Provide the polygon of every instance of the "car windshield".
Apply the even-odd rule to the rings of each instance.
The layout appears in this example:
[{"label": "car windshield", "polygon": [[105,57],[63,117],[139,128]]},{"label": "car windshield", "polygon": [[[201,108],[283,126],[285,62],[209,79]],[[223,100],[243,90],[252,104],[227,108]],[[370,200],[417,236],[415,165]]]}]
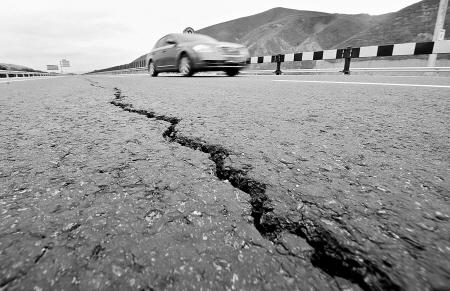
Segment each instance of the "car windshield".
[{"label": "car windshield", "polygon": [[178,39],[182,42],[197,42],[214,43],[218,41],[213,38],[205,35],[197,34],[186,34],[188,33],[184,34],[177,35],[177,39]]}]

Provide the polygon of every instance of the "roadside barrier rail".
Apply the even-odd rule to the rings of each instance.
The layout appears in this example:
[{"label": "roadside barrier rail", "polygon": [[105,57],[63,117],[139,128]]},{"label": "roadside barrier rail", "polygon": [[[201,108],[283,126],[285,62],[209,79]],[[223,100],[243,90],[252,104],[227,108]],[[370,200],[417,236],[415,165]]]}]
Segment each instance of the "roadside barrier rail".
[{"label": "roadside barrier rail", "polygon": [[51,74],[44,72],[35,72],[25,71],[5,70],[0,70],[0,78],[12,78],[31,77],[48,76]]},{"label": "roadside barrier rail", "polygon": [[[405,56],[422,55],[450,53],[450,40],[441,40],[443,41],[429,42],[407,43],[373,46],[355,47],[349,47],[341,49],[336,49],[306,52],[303,52],[252,57],[247,60],[247,64],[254,64],[277,63],[277,68],[274,73],[278,75],[283,73],[281,70],[281,63],[286,62],[318,61],[321,60],[344,60],[344,67],[342,71],[337,71],[346,74],[350,74],[350,69],[351,59],[362,58],[390,57],[395,56]],[[145,71],[147,68],[146,55],[142,55],[131,63],[103,69],[92,71],[87,74],[93,74],[130,73],[130,71]],[[445,71],[436,68],[422,67],[424,71]],[[366,68],[367,71],[380,71],[380,68]],[[400,70],[409,70],[405,68],[392,68],[391,71]],[[363,71],[363,68],[353,68],[352,71]],[[416,68],[411,71],[421,71]],[[383,70],[389,70],[389,68],[383,68]],[[320,70],[312,69],[318,72]],[[334,68],[332,71],[336,71]]]},{"label": "roadside barrier rail", "polygon": [[[450,67],[385,67],[361,68],[355,67],[357,68],[352,68],[352,72],[450,72]],[[301,74],[308,73],[342,73],[342,71],[337,68],[328,68],[324,69],[289,69],[283,70],[283,73],[303,73]],[[252,74],[256,74],[260,73],[265,74],[271,74],[275,71],[268,69],[250,69],[248,70],[244,70],[243,73]]]},{"label": "roadside barrier rail", "polygon": [[450,40],[442,40],[444,41],[429,42],[411,43],[393,44],[389,45],[369,46],[353,48],[354,47],[348,47],[344,49],[337,49],[317,51],[263,56],[251,57],[247,62],[247,64],[277,63],[277,68],[274,73],[278,75],[282,74],[281,67],[281,63],[285,62],[306,61],[328,60],[345,59],[344,68],[341,72],[345,74],[350,74],[350,63],[352,58],[385,57],[435,54],[450,53]]}]

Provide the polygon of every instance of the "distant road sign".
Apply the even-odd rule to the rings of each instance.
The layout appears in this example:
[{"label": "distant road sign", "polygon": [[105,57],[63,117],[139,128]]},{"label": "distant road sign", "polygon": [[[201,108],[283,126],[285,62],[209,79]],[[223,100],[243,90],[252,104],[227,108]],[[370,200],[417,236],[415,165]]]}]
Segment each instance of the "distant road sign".
[{"label": "distant road sign", "polygon": [[61,62],[61,66],[64,67],[70,67],[70,62],[68,60],[64,59],[62,59]]},{"label": "distant road sign", "polygon": [[188,27],[184,29],[183,32],[184,33],[190,33],[190,34],[195,32],[193,28],[192,27]]},{"label": "distant road sign", "polygon": [[59,70],[59,69],[58,65],[47,65],[47,70]]}]

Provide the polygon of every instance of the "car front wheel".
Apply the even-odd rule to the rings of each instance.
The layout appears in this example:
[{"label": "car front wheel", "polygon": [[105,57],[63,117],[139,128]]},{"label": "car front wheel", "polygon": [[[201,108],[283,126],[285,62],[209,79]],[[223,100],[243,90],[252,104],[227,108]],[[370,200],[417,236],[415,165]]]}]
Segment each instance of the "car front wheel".
[{"label": "car front wheel", "polygon": [[180,60],[179,63],[179,73],[183,76],[191,76],[193,75],[192,62],[190,58],[186,55],[183,55]]},{"label": "car front wheel", "polygon": [[156,69],[155,65],[153,61],[150,61],[148,68],[148,69],[150,76],[155,77],[159,76],[158,75],[158,73]]}]

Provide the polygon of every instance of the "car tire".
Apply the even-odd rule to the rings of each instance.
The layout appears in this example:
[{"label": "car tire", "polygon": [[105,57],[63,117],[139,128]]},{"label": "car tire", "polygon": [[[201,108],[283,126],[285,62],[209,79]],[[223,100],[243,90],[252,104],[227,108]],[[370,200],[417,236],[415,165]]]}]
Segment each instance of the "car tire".
[{"label": "car tire", "polygon": [[185,55],[182,55],[179,61],[178,69],[181,76],[188,77],[193,75],[192,61],[188,55],[184,54]]},{"label": "car tire", "polygon": [[153,61],[150,61],[148,68],[148,69],[150,76],[155,77],[159,76],[158,75],[158,71],[157,73],[156,67]]},{"label": "car tire", "polygon": [[239,69],[229,69],[225,71],[226,75],[232,77],[237,75],[238,73],[239,75]]}]

